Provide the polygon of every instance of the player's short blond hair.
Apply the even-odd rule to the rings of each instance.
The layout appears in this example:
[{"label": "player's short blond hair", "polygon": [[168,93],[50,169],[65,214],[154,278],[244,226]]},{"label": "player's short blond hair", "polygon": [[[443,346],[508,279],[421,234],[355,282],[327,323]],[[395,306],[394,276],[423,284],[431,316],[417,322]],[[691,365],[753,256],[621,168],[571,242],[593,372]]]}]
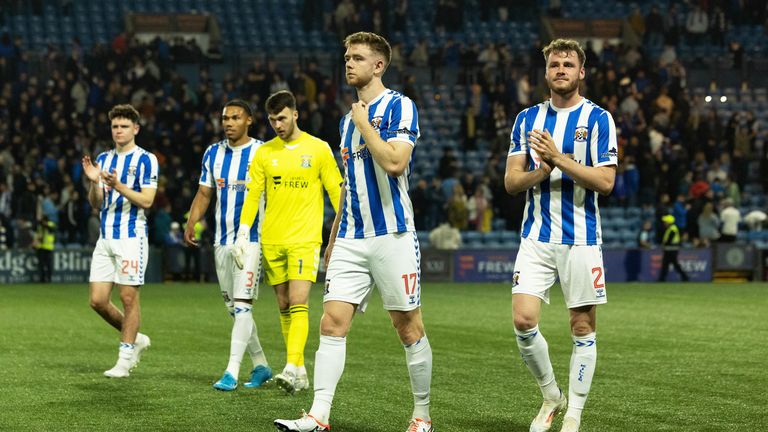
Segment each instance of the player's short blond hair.
[{"label": "player's short blond hair", "polygon": [[131,121],[135,124],[139,124],[140,120],[140,115],[136,109],[132,105],[128,104],[120,104],[115,106],[108,112],[108,117],[110,121],[116,118],[123,118],[127,119]]},{"label": "player's short blond hair", "polygon": [[360,31],[349,35],[344,40],[344,47],[348,49],[350,45],[359,44],[367,45],[372,51],[383,56],[385,61],[385,70],[391,60],[391,47],[388,41],[383,37],[377,34],[370,32],[364,32]]},{"label": "player's short blond hair", "polygon": [[555,39],[542,49],[545,61],[548,61],[548,58],[551,53],[566,53],[572,51],[576,52],[580,62],[581,67],[584,67],[586,58],[584,51],[578,41],[570,39]]}]

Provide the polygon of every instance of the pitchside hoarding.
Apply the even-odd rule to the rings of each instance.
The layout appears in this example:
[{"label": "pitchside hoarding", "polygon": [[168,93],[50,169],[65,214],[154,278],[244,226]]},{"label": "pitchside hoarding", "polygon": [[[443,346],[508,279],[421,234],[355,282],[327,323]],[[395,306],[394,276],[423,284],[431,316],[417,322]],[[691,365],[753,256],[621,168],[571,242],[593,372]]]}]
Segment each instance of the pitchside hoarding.
[{"label": "pitchside hoarding", "polygon": [[[454,252],[454,282],[511,282],[514,274],[514,266],[517,250],[484,251],[478,250],[467,250]],[[624,282],[628,281],[651,282],[656,281],[660,274],[662,250],[604,250],[603,255],[606,281],[611,282]],[[693,282],[707,282],[712,280],[712,258],[710,249],[686,249],[679,252],[679,260],[682,268],[686,271]],[[668,274],[667,281],[680,281],[679,276],[671,269]]]},{"label": "pitchside hoarding", "polygon": [[[87,283],[89,278],[92,249],[63,249],[54,251],[52,278],[52,283]],[[37,256],[33,250],[6,250],[0,252],[0,284],[11,283],[30,283],[39,281],[39,268]],[[150,257],[145,279],[147,283],[160,282],[162,278],[161,252],[153,247],[150,251]]]}]

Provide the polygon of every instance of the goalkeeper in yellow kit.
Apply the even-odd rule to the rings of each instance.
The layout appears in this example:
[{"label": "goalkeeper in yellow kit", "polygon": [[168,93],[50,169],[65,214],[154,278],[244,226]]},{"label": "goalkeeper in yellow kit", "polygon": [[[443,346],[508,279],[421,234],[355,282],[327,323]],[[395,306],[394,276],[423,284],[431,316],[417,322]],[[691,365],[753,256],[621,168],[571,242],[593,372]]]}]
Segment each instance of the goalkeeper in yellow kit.
[{"label": "goalkeeper in yellow kit", "polygon": [[298,115],[294,95],[287,91],[280,91],[271,95],[264,104],[269,121],[277,136],[259,147],[250,165],[250,181],[233,253],[235,259],[240,267],[249,241],[247,235],[256,215],[260,196],[264,193],[266,202],[261,238],[263,265],[267,282],[275,288],[280,314],[281,327],[287,350],[287,360],[284,370],[274,378],[278,386],[289,393],[310,388],[304,363],[304,350],[308,334],[308,298],[311,285],[316,281],[322,237],[323,213],[324,208],[323,187],[327,192],[331,202],[337,212],[342,180],[339,168],[327,143],[300,130],[297,124]]}]

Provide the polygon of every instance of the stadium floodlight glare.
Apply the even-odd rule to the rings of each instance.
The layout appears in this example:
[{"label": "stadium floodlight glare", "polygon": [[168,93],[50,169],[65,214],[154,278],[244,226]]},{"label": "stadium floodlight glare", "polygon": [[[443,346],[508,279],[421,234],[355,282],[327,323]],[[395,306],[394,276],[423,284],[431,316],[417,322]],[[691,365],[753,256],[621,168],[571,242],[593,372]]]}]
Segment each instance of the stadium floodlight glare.
[{"label": "stadium floodlight glare", "polygon": [[705,100],[706,104],[707,103],[711,102],[712,98],[710,95],[707,95],[704,100]]},{"label": "stadium floodlight glare", "polygon": [[720,101],[721,103],[725,103],[727,101],[727,97],[724,95],[720,97]]}]

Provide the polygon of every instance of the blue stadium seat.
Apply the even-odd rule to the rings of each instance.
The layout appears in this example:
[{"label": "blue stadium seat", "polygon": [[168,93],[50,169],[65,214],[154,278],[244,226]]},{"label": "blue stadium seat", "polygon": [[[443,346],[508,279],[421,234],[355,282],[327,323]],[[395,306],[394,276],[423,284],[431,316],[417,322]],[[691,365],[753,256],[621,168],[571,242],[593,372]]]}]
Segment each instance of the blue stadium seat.
[{"label": "blue stadium seat", "polygon": [[483,241],[482,240],[482,233],[475,231],[463,231],[462,234],[462,241],[466,244],[474,243],[482,245]]}]

